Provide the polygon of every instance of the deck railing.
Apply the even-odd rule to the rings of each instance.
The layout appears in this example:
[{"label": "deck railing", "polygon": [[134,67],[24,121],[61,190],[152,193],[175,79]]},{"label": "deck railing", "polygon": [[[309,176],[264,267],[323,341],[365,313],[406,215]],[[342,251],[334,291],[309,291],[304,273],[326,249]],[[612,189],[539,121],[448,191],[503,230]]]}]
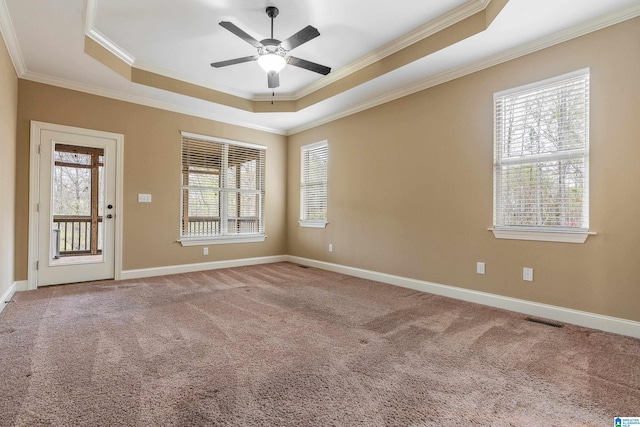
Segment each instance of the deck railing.
[{"label": "deck railing", "polygon": [[[200,235],[204,236],[211,235],[215,235],[220,233],[220,217],[189,217],[187,229],[183,231],[183,234],[187,234],[191,236],[196,236]],[[258,226],[259,222],[257,217],[243,217],[245,218],[228,219],[227,228],[229,234],[249,234],[258,232]]]},{"label": "deck railing", "polygon": [[[53,230],[58,229],[60,256],[71,255],[89,255],[93,254],[91,250],[92,227],[91,220],[91,216],[82,216],[54,215],[53,220]],[[98,238],[96,255],[101,253],[101,239]],[[102,217],[98,217],[98,225],[99,231],[102,226]]]},{"label": "deck railing", "polygon": [[[82,255],[92,255],[91,248],[91,239],[92,233],[91,216],[80,216],[54,215],[53,220],[53,230],[60,230],[57,233],[59,240],[59,252],[60,256]],[[215,235],[220,233],[220,217],[189,217],[188,228],[188,234],[192,236],[206,236]],[[250,234],[259,232],[259,219],[256,217],[243,217],[245,218],[229,219],[227,229],[229,234]],[[97,247],[97,254],[101,253],[102,247],[102,241],[98,238]],[[102,217],[98,217],[98,226],[100,231],[102,224]]]}]

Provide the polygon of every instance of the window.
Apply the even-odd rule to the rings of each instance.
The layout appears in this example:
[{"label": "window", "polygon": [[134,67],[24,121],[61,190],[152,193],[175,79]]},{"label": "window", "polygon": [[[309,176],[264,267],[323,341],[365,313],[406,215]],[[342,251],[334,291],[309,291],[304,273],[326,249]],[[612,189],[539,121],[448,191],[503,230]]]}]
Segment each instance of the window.
[{"label": "window", "polygon": [[301,147],[301,187],[300,210],[300,225],[304,227],[311,227],[322,228],[326,227],[327,221],[327,176],[328,154],[328,146],[327,141],[323,141]]},{"label": "window", "polygon": [[584,242],[588,234],[589,220],[589,70],[582,71],[499,93],[494,95],[495,132],[494,183],[494,234],[500,238],[513,238],[529,240]]},{"label": "window", "polygon": [[264,240],[264,220],[263,216],[264,194],[265,159],[266,147],[183,132],[182,137],[181,231],[181,242],[183,246],[235,242],[252,242]]}]

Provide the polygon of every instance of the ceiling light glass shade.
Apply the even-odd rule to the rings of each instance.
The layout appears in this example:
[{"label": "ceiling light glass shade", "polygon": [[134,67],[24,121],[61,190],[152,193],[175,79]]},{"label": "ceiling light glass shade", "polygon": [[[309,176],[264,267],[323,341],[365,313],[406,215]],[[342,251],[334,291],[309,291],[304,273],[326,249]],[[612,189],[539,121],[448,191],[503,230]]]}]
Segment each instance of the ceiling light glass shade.
[{"label": "ceiling light glass shade", "polygon": [[263,69],[268,73],[272,72],[277,73],[285,67],[286,63],[286,59],[282,56],[275,54],[264,54],[258,58],[258,63],[262,69]]}]

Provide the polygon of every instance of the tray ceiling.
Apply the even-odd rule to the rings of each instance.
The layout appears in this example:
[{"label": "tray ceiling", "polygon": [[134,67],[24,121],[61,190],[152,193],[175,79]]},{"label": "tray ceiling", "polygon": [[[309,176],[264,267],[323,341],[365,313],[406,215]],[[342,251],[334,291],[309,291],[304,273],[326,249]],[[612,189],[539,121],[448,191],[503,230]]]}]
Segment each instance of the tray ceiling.
[{"label": "tray ceiling", "polygon": [[[394,2],[326,0],[321,1],[283,0],[276,1],[232,0],[0,0],[0,28],[20,77],[216,120],[281,133],[292,133],[390,100],[494,64],[639,15],[640,0],[491,0],[398,0]],[[280,85],[272,96],[264,71],[254,61],[214,70],[209,63],[254,54],[254,48],[217,24],[221,21],[231,21],[258,40],[269,38],[270,22],[264,11],[270,5],[278,6],[280,13],[274,22],[274,36],[282,41],[307,25],[315,26],[322,35],[294,49],[295,56],[330,66],[333,72],[325,76],[288,65],[280,74]]]}]

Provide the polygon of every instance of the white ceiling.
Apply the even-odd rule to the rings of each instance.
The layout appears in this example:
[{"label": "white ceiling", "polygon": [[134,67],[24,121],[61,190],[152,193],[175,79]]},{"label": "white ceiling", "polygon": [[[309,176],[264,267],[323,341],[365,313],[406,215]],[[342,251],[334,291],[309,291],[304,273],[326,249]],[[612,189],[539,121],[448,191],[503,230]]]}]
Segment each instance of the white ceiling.
[{"label": "white ceiling", "polygon": [[288,65],[280,74],[280,86],[274,95],[277,100],[295,99],[322,87],[367,64],[434,26],[450,24],[485,7],[489,0],[396,0],[392,2],[377,0],[134,0],[0,0],[0,28],[20,77],[235,124],[287,134],[361,110],[558,42],[640,15],[640,0],[510,0],[488,30],[326,100],[294,113],[253,113],[130,82],[83,52],[86,31],[95,30],[132,58],[134,66],[249,99],[260,100],[270,96],[265,74],[254,61],[214,70],[209,63],[256,54],[253,47],[218,25],[219,21],[231,21],[258,40],[269,37],[270,22],[264,11],[266,6],[275,5],[281,10],[274,22],[274,37],[282,41],[307,25],[314,25],[322,35],[292,51],[295,56],[332,67],[332,72],[327,77]]}]

